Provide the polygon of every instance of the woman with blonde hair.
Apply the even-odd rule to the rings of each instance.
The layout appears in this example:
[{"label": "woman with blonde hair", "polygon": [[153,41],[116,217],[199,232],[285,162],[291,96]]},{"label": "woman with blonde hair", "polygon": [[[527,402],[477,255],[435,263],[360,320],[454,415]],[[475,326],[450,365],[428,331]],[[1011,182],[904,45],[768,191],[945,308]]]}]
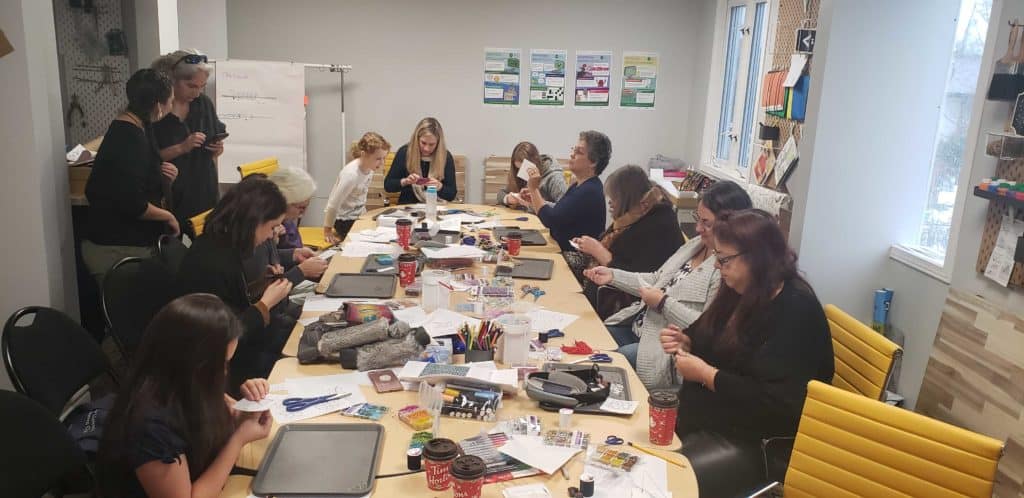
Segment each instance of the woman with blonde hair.
[{"label": "woman with blonde hair", "polygon": [[179,174],[171,189],[170,207],[182,226],[187,226],[185,221],[194,216],[212,209],[219,198],[218,183],[217,159],[223,152],[223,142],[215,139],[226,132],[226,126],[218,119],[212,99],[202,93],[213,68],[208,62],[207,56],[193,49],[175,51],[157,58],[150,66],[172,80],[174,97],[171,110],[164,118],[154,124],[153,128],[161,159],[172,163],[178,168]]},{"label": "woman with blonde hair", "polygon": [[323,227],[325,239],[332,244],[336,244],[345,238],[356,220],[366,212],[366,201],[369,185],[375,171],[381,168],[391,147],[390,143],[376,132],[366,132],[351,150],[352,160],[342,168],[332,189],[326,206]]},{"label": "woman with blonde hair", "polygon": [[408,143],[399,148],[384,183],[385,191],[390,192],[401,192],[398,204],[411,204],[425,202],[426,187],[435,186],[439,198],[449,201],[454,200],[457,193],[453,155],[447,150],[443,131],[440,123],[434,117],[422,118],[416,127]]},{"label": "woman with blonde hair", "polygon": [[564,194],[567,188],[562,167],[551,156],[539,154],[537,147],[530,142],[523,141],[516,145],[512,152],[506,187],[500,190],[497,195],[497,203],[502,206],[534,212],[532,206],[520,197],[520,192],[527,187],[527,182],[517,175],[525,159],[537,167],[541,177],[539,191],[545,202],[557,202]]}]

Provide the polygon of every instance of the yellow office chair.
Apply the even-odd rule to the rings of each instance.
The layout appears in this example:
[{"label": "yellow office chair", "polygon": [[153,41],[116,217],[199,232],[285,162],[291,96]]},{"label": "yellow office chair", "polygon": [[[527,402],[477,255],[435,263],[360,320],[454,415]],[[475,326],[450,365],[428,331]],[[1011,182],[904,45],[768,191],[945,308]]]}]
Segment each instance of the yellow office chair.
[{"label": "yellow office chair", "polygon": [[200,236],[203,232],[205,225],[206,219],[212,211],[212,209],[206,211],[194,216],[189,219],[189,223],[191,227],[192,232],[196,237]]},{"label": "yellow office chair", "polygon": [[325,249],[331,245],[327,241],[324,236],[322,227],[298,227],[299,234],[302,239],[303,245],[317,251]]},{"label": "yellow office chair", "polygon": [[896,344],[833,305],[825,305],[825,312],[831,333],[835,358],[835,373],[832,384],[837,387],[877,400],[882,400],[896,360],[902,356],[902,349]]},{"label": "yellow office chair", "polygon": [[279,166],[277,157],[270,157],[264,159],[240,165],[237,168],[240,174],[241,178],[245,178],[251,174],[260,173],[268,176],[277,170]]},{"label": "yellow office chair", "polygon": [[[383,182],[387,175],[391,167],[395,157],[395,151],[390,151],[386,157],[380,175],[381,190],[383,193]],[[398,200],[400,196],[400,192],[393,193],[385,192],[383,194],[389,205],[394,206],[398,204]]]},{"label": "yellow office chair", "polygon": [[787,498],[814,497],[905,496],[926,497],[990,497],[1003,445],[1000,441],[816,381],[811,380],[786,477],[783,494]]}]

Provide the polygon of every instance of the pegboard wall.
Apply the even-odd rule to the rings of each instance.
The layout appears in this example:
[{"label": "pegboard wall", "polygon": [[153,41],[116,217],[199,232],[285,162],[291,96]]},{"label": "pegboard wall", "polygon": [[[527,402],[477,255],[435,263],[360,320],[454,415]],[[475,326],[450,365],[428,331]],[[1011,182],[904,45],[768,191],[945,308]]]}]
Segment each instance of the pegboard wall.
[{"label": "pegboard wall", "polygon": [[[820,4],[820,0],[779,0],[779,10],[774,41],[768,54],[770,63],[761,76],[770,71],[781,70],[788,70],[791,58],[796,48],[796,29],[803,27],[816,28]],[[779,140],[773,144],[774,151],[777,157],[782,147],[792,134],[799,144],[803,123],[770,115],[761,110],[759,122],[769,126],[776,126],[780,128]],[[765,183],[766,187],[778,190],[773,174]],[[814,57],[812,54],[804,71],[809,73]]]},{"label": "pegboard wall", "polygon": [[[98,0],[76,2],[69,0],[53,0],[58,57],[61,63],[62,92],[65,130],[69,146],[87,142],[105,133],[111,121],[127,103],[124,85],[130,75],[127,51],[122,55],[111,55],[107,35],[114,30],[124,30],[121,0]],[[91,9],[84,8],[91,4]]]},{"label": "pegboard wall", "polygon": [[[975,270],[983,274],[996,243],[1003,217],[1009,213],[1009,207],[1004,203],[990,200],[986,220]],[[1014,160],[999,160],[993,178],[1001,178],[1018,182],[1024,181],[1024,158]],[[1009,282],[1008,287],[1015,288],[1024,288],[1024,265],[1018,262],[1014,266]],[[1017,212],[1017,219],[1024,217],[1024,213]]]}]

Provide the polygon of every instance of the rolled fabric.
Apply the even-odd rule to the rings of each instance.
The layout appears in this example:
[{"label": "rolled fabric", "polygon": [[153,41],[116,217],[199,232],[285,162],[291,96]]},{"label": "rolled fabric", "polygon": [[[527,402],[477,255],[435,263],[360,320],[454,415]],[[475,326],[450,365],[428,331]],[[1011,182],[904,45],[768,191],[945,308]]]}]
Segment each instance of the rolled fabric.
[{"label": "rolled fabric", "polygon": [[365,371],[404,365],[405,363],[418,357],[432,340],[423,328],[410,329],[403,322],[399,322],[405,327],[404,335],[358,347],[343,350],[338,354],[342,368]]}]

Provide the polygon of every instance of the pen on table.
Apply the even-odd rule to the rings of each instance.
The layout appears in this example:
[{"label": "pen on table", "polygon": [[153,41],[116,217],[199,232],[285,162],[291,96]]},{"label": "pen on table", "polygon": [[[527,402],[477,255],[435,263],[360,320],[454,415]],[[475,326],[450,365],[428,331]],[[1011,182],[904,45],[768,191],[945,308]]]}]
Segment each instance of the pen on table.
[{"label": "pen on table", "polygon": [[682,468],[686,468],[688,467],[684,464],[668,458],[665,456],[655,453],[653,449],[649,449],[631,442],[626,442],[629,446],[655,457]]}]

